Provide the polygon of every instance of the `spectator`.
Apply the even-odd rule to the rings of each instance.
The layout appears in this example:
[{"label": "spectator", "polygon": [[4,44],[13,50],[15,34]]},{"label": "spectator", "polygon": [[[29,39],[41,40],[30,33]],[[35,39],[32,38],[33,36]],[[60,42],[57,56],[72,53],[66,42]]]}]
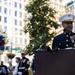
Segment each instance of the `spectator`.
[{"label": "spectator", "polygon": [[13,64],[12,66],[12,60],[9,60],[8,65],[9,63],[8,70],[9,75],[13,74],[12,73]]},{"label": "spectator", "polygon": [[13,75],[17,75],[18,73],[18,66],[20,62],[20,58],[18,57],[16,57],[16,63],[17,63],[13,72]]},{"label": "spectator", "polygon": [[26,53],[25,52],[21,52],[21,56],[22,58],[20,64],[19,62],[18,70],[18,74],[21,75],[30,75],[28,73],[28,69],[30,65],[30,63],[29,59],[25,57],[26,55]]},{"label": "spectator", "polygon": [[35,74],[35,55],[33,58],[32,64],[31,68],[32,66],[32,69],[33,75]]},{"label": "spectator", "polygon": [[2,60],[0,63],[0,75],[8,75],[8,70],[6,64],[5,66]]}]

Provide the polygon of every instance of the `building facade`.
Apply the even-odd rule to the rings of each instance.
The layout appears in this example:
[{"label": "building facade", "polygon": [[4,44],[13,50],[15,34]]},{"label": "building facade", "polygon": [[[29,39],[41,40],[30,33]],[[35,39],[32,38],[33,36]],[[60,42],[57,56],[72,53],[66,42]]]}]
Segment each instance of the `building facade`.
[{"label": "building facade", "polygon": [[59,22],[59,17],[63,15],[64,13],[65,15],[65,5],[63,5],[63,1],[65,0],[50,0],[51,2],[52,9],[53,7],[57,12],[56,16],[55,14],[56,18],[56,22],[60,23]]},{"label": "building facade", "polygon": [[75,12],[74,7],[75,9],[75,1],[73,0],[71,1],[66,4],[66,8],[65,9],[66,13],[69,13],[74,14]]},{"label": "building facade", "polygon": [[23,28],[25,24],[24,19],[25,19],[25,15],[28,15],[26,14],[25,13],[25,5],[27,1],[25,0],[0,0],[0,24],[2,27],[3,31],[6,31],[7,35],[9,39],[9,44],[8,42],[7,46],[11,47],[12,44],[12,48],[21,48],[21,49],[25,47],[25,44],[26,46],[29,42],[28,40],[29,38],[27,33],[26,35],[23,31]]},{"label": "building facade", "polygon": [[63,29],[63,28],[60,22],[59,23],[59,18],[63,15],[65,14],[65,5],[63,5],[64,0],[50,0],[51,6],[51,7],[55,9],[57,13],[56,13],[55,17],[55,21],[59,24],[61,25],[57,28],[59,29],[54,29],[53,27],[53,31],[57,32],[55,33],[58,34],[62,33]]}]

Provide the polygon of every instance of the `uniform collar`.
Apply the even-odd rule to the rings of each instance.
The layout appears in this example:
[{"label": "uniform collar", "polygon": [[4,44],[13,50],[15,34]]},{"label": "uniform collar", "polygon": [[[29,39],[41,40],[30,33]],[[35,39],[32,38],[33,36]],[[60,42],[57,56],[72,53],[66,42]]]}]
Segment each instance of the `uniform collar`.
[{"label": "uniform collar", "polygon": [[64,34],[69,35],[73,33],[72,31],[68,32],[67,33],[65,29],[63,30],[64,32]]}]

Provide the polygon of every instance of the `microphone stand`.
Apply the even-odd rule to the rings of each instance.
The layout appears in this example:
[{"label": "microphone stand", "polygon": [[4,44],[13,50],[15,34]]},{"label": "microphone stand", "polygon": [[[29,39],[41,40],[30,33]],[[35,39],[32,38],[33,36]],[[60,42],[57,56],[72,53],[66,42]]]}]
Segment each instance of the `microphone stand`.
[{"label": "microphone stand", "polygon": [[[43,43],[38,49],[35,50],[37,51],[43,51],[42,47],[51,39],[49,39]],[[52,51],[52,50],[48,45],[47,47],[47,51]],[[61,30],[59,31],[57,31],[59,32],[54,35],[56,36],[58,34],[59,34],[60,31],[63,31]]]},{"label": "microphone stand", "polygon": [[35,50],[37,51],[43,51],[42,47],[51,39],[49,39],[43,43],[38,49]]}]

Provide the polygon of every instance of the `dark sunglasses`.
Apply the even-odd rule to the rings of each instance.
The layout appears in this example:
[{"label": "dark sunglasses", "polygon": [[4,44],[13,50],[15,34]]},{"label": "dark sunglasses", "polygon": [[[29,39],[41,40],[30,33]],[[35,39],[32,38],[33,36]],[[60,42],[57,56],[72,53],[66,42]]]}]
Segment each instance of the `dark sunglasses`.
[{"label": "dark sunglasses", "polygon": [[70,21],[72,22],[68,21],[66,21],[62,23],[71,24],[74,22]]}]

